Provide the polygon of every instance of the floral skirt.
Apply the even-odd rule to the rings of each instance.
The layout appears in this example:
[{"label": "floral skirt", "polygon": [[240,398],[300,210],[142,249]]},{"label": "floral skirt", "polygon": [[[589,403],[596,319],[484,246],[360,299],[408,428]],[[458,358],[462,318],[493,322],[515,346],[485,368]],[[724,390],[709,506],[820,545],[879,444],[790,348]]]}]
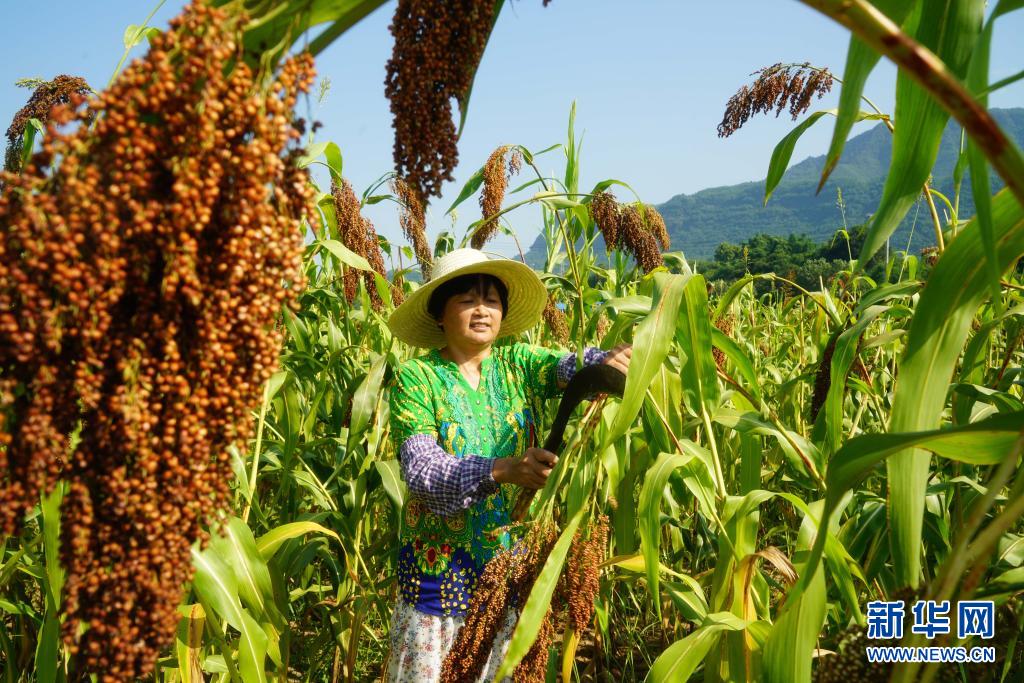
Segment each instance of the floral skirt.
[{"label": "floral skirt", "polygon": [[[441,617],[420,612],[400,598],[392,616],[390,635],[391,652],[387,667],[387,683],[436,683],[439,679],[442,665],[464,621],[463,617]],[[511,607],[506,613],[504,621],[494,639],[489,657],[478,683],[492,683],[505,654],[517,621],[517,614]]]}]

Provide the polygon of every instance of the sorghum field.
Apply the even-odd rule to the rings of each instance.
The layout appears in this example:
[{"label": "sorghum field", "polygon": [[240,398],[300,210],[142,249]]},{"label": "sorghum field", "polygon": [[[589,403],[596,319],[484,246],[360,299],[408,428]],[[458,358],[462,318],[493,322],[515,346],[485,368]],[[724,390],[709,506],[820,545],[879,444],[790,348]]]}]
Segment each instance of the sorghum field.
[{"label": "sorghum field", "polygon": [[[386,317],[430,270],[432,259],[460,245],[484,246],[497,231],[515,231],[503,214],[528,204],[544,228],[549,306],[528,341],[570,349],[633,342],[634,353],[623,398],[596,397],[574,416],[560,464],[519,528],[526,552],[500,559],[522,594],[522,613],[503,669],[518,681],[1012,681],[1024,677],[1024,276],[1024,158],[986,111],[986,94],[1017,78],[990,84],[987,54],[1001,15],[1024,7],[1016,0],[885,1],[803,0],[852,32],[842,76],[808,64],[764,68],[726,105],[723,136],[758,114],[787,110],[800,121],[774,153],[765,196],[783,175],[797,137],[811,124],[836,126],[826,171],[835,166],[853,122],[874,117],[892,129],[893,153],[885,190],[858,257],[836,276],[808,290],[780,272],[709,283],[669,239],[662,218],[617,179],[582,188],[573,113],[565,140],[541,152],[510,143],[483,160],[455,205],[481,215],[468,232],[427,241],[426,208],[457,162],[457,133],[479,61],[503,0],[398,0],[385,88],[395,119],[395,167],[371,188],[353,188],[344,175],[341,150],[296,113],[315,82],[315,57],[382,1],[196,0],[167,28],[136,27],[125,40],[147,48],[98,93],[73,75],[40,84],[10,128],[0,204],[0,681],[364,681],[382,675],[395,585],[398,515],[405,493],[388,430],[387,383],[396,365],[417,352],[391,338]],[[927,641],[907,628],[902,645],[993,645],[995,664],[866,664],[866,603],[918,599],[995,601],[995,638],[958,641],[956,631]],[[959,196],[944,196],[929,186],[939,138],[950,116],[964,128],[960,182],[973,193],[977,216],[959,216]],[[873,279],[865,269],[908,210],[925,205],[937,247],[925,254],[891,254]],[[883,56],[899,65],[895,112],[879,112],[862,96],[867,75]],[[408,243],[381,239],[361,210],[379,201],[392,203]],[[818,95],[841,87],[838,110],[811,111]],[[489,596],[496,611],[505,601],[497,585]]]}]

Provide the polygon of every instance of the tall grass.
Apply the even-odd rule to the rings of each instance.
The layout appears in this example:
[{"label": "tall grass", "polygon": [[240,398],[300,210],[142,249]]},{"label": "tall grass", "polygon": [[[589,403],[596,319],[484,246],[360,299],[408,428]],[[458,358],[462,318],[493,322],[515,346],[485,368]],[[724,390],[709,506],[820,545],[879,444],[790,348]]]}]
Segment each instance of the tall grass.
[{"label": "tall grass", "polygon": [[[1019,260],[1024,251],[1021,155],[984,112],[988,49],[997,17],[1021,4],[1001,1],[984,22],[979,2],[854,3],[807,2],[852,29],[827,175],[857,117],[864,82],[881,53],[899,63],[892,168],[862,256],[867,260],[925,188],[939,136],[950,114],[963,124],[970,142],[964,153],[980,213],[944,226],[944,250],[924,281],[914,269],[887,268],[884,281],[871,280],[856,264],[811,292],[773,275],[746,276],[723,291],[713,291],[680,251],[663,254],[665,265],[648,273],[625,251],[606,252],[591,211],[592,198],[610,189],[637,200],[629,186],[611,179],[581,189],[579,145],[571,112],[566,141],[539,152],[519,146],[521,176],[498,212],[482,217],[462,235],[442,233],[434,243],[434,257],[471,240],[481,226],[510,230],[503,217],[515,206],[532,205],[546,248],[542,278],[567,323],[568,343],[544,324],[526,333],[530,342],[571,349],[633,342],[634,354],[623,400],[592,404],[577,420],[561,458],[575,467],[557,470],[533,510],[573,533],[582,512],[609,515],[611,531],[590,633],[554,639],[548,680],[755,680],[792,681],[857,679],[866,602],[881,599],[993,599],[997,605],[997,665],[964,665],[951,673],[960,680],[1007,680],[1024,666],[1019,634],[1024,623],[1024,435],[1024,294]],[[322,231],[313,234],[303,258],[308,282],[297,313],[285,312],[286,346],[254,419],[256,436],[245,451],[234,452],[233,509],[208,547],[194,549],[195,580],[182,607],[177,641],[160,662],[156,680],[366,680],[379,676],[387,653],[387,623],[394,600],[398,518],[405,495],[388,432],[386,382],[398,364],[416,352],[393,339],[386,326],[394,288],[409,292],[407,247],[380,239],[390,275],[358,278],[354,299],[345,295],[346,272],[372,270],[365,259],[344,246],[327,187],[321,194]],[[61,575],[56,560],[59,490],[25,521],[21,535],[0,541],[0,670],[4,680],[62,680],[72,671],[58,639]],[[551,595],[540,588],[516,631],[515,652],[526,653]],[[936,665],[905,665],[884,673],[894,680],[930,680],[940,673]],[[349,12],[330,19],[335,37],[374,5],[352,2]],[[340,181],[340,152],[321,143],[306,162],[323,161]],[[253,26],[262,41],[277,22],[310,17],[286,13]],[[558,158],[562,173],[548,178],[537,170],[540,155]],[[1008,187],[992,197],[985,193],[990,165]],[[485,174],[481,167],[454,205],[476,196]],[[363,203],[402,198],[368,192]],[[755,281],[771,281],[772,291],[759,295]],[[942,636],[929,644],[958,644]],[[911,633],[904,644],[925,644]]]}]

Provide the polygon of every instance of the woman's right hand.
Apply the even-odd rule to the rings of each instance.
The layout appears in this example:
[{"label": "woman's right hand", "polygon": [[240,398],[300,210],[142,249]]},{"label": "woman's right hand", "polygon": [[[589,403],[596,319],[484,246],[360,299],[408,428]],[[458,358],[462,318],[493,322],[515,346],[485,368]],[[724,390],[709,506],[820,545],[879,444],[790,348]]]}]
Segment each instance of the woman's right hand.
[{"label": "woman's right hand", "polygon": [[554,453],[537,447],[530,447],[521,457],[501,458],[495,460],[492,469],[492,477],[497,484],[508,483],[515,484],[527,489],[540,489],[544,487],[546,481],[558,459]]}]

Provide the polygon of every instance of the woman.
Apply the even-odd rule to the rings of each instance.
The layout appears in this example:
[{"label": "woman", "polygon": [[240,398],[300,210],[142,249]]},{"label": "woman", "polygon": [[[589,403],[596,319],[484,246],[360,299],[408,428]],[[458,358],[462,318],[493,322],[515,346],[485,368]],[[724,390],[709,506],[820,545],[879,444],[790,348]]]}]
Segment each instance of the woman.
[{"label": "woman", "polygon": [[[539,322],[548,292],[536,274],[524,264],[506,259],[490,259],[475,249],[457,249],[435,262],[433,278],[409,297],[390,317],[389,326],[397,338],[429,351],[402,364],[390,389],[391,430],[409,495],[402,512],[398,566],[399,598],[392,620],[388,681],[436,682],[443,661],[461,624],[477,579],[496,550],[510,545],[508,533],[491,533],[508,523],[517,488],[542,489],[558,458],[538,446],[537,417],[542,414],[544,402],[562,390],[576,370],[576,355],[518,343],[495,346],[497,338],[521,333]],[[481,680],[492,681],[503,656],[517,617],[511,608],[495,641]],[[627,372],[632,347],[623,344],[610,352],[588,347],[583,355],[585,364],[607,363]]]}]

